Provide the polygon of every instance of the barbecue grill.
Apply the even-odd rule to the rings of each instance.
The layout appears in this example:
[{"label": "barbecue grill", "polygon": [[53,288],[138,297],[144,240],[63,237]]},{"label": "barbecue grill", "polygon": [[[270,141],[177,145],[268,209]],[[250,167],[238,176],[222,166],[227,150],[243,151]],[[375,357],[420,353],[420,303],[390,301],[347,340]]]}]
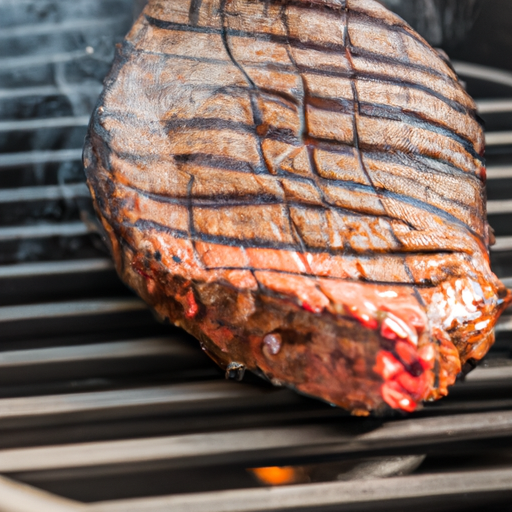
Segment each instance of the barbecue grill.
[{"label": "barbecue grill", "polygon": [[[450,396],[407,417],[353,418],[338,409],[268,385],[249,375],[241,383],[229,382],[185,333],[155,320],[144,304],[118,281],[91,214],[80,158],[87,122],[112,57],[112,49],[132,22],[132,0],[0,0],[0,510],[7,512],[58,512],[81,510],[91,512],[181,512],[408,510],[512,510],[512,316],[504,316],[498,327],[498,341],[484,363],[453,389]],[[457,61],[454,66],[478,101],[479,111],[487,126],[489,215],[498,239],[492,254],[495,272],[512,288],[512,73]],[[255,468],[284,467],[292,485],[270,486]]]}]

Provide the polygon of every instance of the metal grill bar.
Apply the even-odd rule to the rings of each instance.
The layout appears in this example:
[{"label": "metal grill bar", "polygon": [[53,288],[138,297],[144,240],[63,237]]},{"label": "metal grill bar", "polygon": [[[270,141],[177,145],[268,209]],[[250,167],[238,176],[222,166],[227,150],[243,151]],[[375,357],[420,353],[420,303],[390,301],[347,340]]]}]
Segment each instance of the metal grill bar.
[{"label": "metal grill bar", "polygon": [[172,336],[165,338],[149,338],[126,341],[122,341],[63,347],[56,347],[16,351],[0,352],[0,372],[14,368],[19,369],[44,365],[64,365],[78,362],[85,363],[89,362],[119,364],[120,360],[141,358],[154,356],[179,358],[182,363],[184,359],[191,359],[196,364],[200,364],[202,357],[198,351],[180,343],[173,342]]},{"label": "metal grill bar", "polygon": [[512,112],[512,99],[500,99],[498,100],[479,100],[477,103],[477,109],[480,114],[488,114],[501,113]]},{"label": "metal grill bar", "polygon": [[505,179],[512,178],[512,166],[494,166],[487,168],[487,178],[492,180],[495,179]]},{"label": "metal grill bar", "polygon": [[40,97],[55,96],[72,93],[90,93],[92,97],[98,95],[101,91],[101,85],[94,83],[88,84],[67,84],[61,87],[52,85],[32,87],[25,87],[13,89],[0,89],[0,99],[13,99],[33,96]]},{"label": "metal grill bar", "polygon": [[[298,400],[291,392],[282,390],[270,390],[244,385],[231,385],[224,381],[209,381],[187,384],[180,384],[114,391],[105,391],[36,397],[0,399],[0,429],[8,429],[26,427],[34,428],[45,425],[50,425],[55,428],[61,425],[94,421],[125,420],[164,414],[200,413],[241,410],[245,407],[255,408],[265,406],[292,404]],[[179,365],[183,369],[197,368],[203,362],[200,352],[184,347],[176,347],[172,356],[181,361],[175,361],[175,367]],[[127,451],[128,457],[135,461],[141,452],[136,441],[126,441],[122,449],[133,447],[131,456]],[[94,456],[104,449],[110,450],[109,444],[92,444],[84,449]],[[29,457],[23,470],[38,469],[31,466],[29,453]],[[2,467],[2,451],[0,451],[0,472]],[[166,458],[167,449],[158,458]],[[159,445],[165,445],[170,438],[166,438]],[[151,459],[151,452],[146,452],[147,460]],[[116,455],[111,462],[116,463]],[[114,453],[118,453],[114,444]]]},{"label": "metal grill bar", "polygon": [[39,24],[24,25],[12,27],[5,27],[0,29],[0,38],[7,38],[33,36],[48,34],[52,35],[61,32],[81,30],[85,30],[93,28],[101,28],[115,24],[118,24],[120,20],[117,16],[116,18],[99,19],[95,18],[88,20],[83,18],[76,20],[68,20],[64,22]]},{"label": "metal grill bar", "polygon": [[512,277],[505,277],[501,279],[504,285],[509,288],[512,288]]},{"label": "metal grill bar", "polygon": [[[148,338],[125,341],[117,341],[74,346],[54,347],[8,351],[0,353],[0,382],[6,386],[24,385],[33,383],[65,381],[69,379],[102,379],[116,377],[133,378],[134,375],[151,375],[156,372],[167,373],[172,371],[177,377],[191,371],[197,372],[203,368],[211,368],[205,356],[194,345],[185,343],[181,337],[170,336],[166,338]],[[142,392],[149,407],[155,403],[155,393],[149,388],[145,387]],[[105,394],[91,395],[91,403],[103,403]],[[120,398],[127,400],[135,395],[133,389],[120,394]],[[75,405],[75,399],[69,397],[65,399],[71,413]],[[83,403],[84,397],[75,397],[79,403]],[[54,401],[59,402],[61,397],[57,396]],[[174,395],[171,402],[177,400]]]},{"label": "metal grill bar", "polygon": [[111,299],[105,299],[89,300],[55,303],[0,307],[0,323],[4,322],[25,321],[37,319],[55,319],[59,318],[92,315],[97,315],[144,310],[148,308],[141,300],[133,298],[115,300]]},{"label": "metal grill bar", "polygon": [[500,70],[472,63],[457,61],[452,61],[452,64],[456,72],[461,76],[474,78],[490,82],[501,84],[512,88],[512,73],[504,70]]},{"label": "metal grill bar", "polygon": [[356,453],[360,454],[381,449],[394,449],[435,443],[439,444],[464,440],[492,438],[512,435],[512,411],[498,412],[482,413],[405,420],[385,423],[367,433],[354,435],[344,424],[321,426],[298,426],[294,428],[268,428],[143,439],[77,444],[59,446],[0,450],[0,472],[8,473],[94,467],[97,475],[100,467],[123,472],[129,470],[128,465],[147,464],[164,461],[166,467],[182,467],[213,464],[239,464],[247,466],[268,463],[269,458],[286,463],[300,458],[328,456]]},{"label": "metal grill bar", "polygon": [[15,512],[76,512],[88,510],[88,506],[69,500],[65,499],[24,484],[19,483],[4,477],[0,477],[0,505],[4,511]]},{"label": "metal grill bar", "polygon": [[501,214],[512,213],[512,199],[507,200],[492,200],[488,201],[487,206],[487,210],[488,214]]},{"label": "metal grill bar", "polygon": [[41,201],[45,201],[76,198],[81,197],[90,197],[88,186],[84,183],[62,185],[37,187],[27,187],[16,189],[8,189],[0,190],[0,204],[19,202]]},{"label": "metal grill bar", "polygon": [[54,128],[87,126],[89,122],[90,116],[75,116],[73,117],[58,117],[46,119],[40,119],[18,120],[0,122],[0,132],[22,131],[46,129]]},{"label": "metal grill bar", "polygon": [[512,131],[505,131],[501,132],[489,132],[485,134],[486,145],[488,146],[507,145],[512,144]]},{"label": "metal grill bar", "polygon": [[36,66],[44,66],[42,65],[70,62],[81,58],[90,56],[90,54],[85,48],[82,50],[77,50],[68,52],[56,53],[45,55],[31,55],[16,57],[0,58],[0,67],[3,71]]},{"label": "metal grill bar", "polygon": [[97,271],[109,270],[113,269],[113,262],[109,259],[90,259],[88,260],[78,260],[51,262],[44,262],[20,264],[0,266],[0,279],[11,278],[49,276],[63,274],[70,274],[85,273]]},{"label": "metal grill bar", "polygon": [[386,506],[400,511],[407,500],[423,498],[431,503],[437,498],[442,497],[445,505],[466,496],[471,497],[483,492],[489,497],[501,491],[512,492],[512,469],[507,468],[500,470],[482,471],[413,476],[390,479],[314,484],[266,489],[249,489],[142,499],[124,500],[94,504],[88,510],[92,512],[178,512],[249,512],[307,510],[323,510],[335,506],[344,508],[352,504],[367,505],[367,509],[378,510],[380,506]]},{"label": "metal grill bar", "polygon": [[[17,304],[72,299],[98,298],[102,296],[126,296],[128,292],[118,279],[111,260],[95,258],[94,259],[29,263],[0,266],[0,306],[5,306]],[[76,240],[76,238],[65,239],[65,242]]]},{"label": "metal grill bar", "polygon": [[82,149],[61,149],[63,150],[47,151],[35,151],[6,154],[0,154],[0,169],[4,167],[10,167],[48,163],[55,163],[76,160],[81,160],[82,156]]},{"label": "metal grill bar", "polygon": [[29,226],[1,227],[0,230],[0,241],[27,239],[45,238],[59,236],[68,237],[85,235],[91,232],[90,227],[81,222],[68,222],[70,223],[50,224],[45,224]]},{"label": "metal grill bar", "polygon": [[497,324],[496,328],[496,332],[508,332],[512,331],[512,318],[506,317],[505,317]]},{"label": "metal grill bar", "polygon": [[466,376],[466,381],[472,383],[492,382],[501,381],[508,381],[512,382],[512,363],[507,360],[508,366],[502,366],[494,368],[480,368],[472,372]]},{"label": "metal grill bar", "polygon": [[497,252],[503,252],[512,251],[512,236],[504,236],[502,237],[498,237],[497,236],[495,245],[491,247],[491,251],[496,253]]}]

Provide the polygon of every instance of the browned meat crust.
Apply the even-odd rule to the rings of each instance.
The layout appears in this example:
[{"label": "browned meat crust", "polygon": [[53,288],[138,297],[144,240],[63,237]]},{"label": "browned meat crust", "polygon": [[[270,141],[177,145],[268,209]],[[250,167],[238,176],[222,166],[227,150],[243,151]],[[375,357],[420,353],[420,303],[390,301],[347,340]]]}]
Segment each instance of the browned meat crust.
[{"label": "browned meat crust", "polygon": [[163,316],[192,333],[219,364],[231,368],[249,368],[272,380],[362,414],[387,406],[412,412],[421,401],[444,396],[467,360],[480,360],[494,341],[493,326],[511,296],[490,270],[484,188],[483,133],[475,115],[475,106],[452,70],[407,24],[372,0],[152,0],[119,50],[90,126],[84,157],[89,184],[121,277]]}]

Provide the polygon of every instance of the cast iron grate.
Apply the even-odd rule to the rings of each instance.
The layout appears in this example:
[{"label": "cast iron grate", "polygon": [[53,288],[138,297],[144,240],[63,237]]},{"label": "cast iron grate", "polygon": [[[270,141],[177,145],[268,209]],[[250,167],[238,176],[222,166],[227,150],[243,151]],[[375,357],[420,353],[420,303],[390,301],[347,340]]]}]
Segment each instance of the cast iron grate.
[{"label": "cast iron grate", "polygon": [[[512,511],[512,377],[512,316],[505,316],[498,328],[498,341],[485,363],[453,390],[451,397],[407,417],[360,419],[282,389],[272,389],[256,379],[239,384],[227,381],[184,333],[156,323],[144,305],[119,283],[86,210],[88,196],[79,159],[88,118],[110,62],[112,45],[126,33],[132,18],[132,0],[0,0],[0,476],[0,510],[11,511],[89,511],[101,512],[341,510],[477,510],[482,504]],[[512,74],[465,63],[455,64],[479,102],[480,113],[487,123],[490,218],[499,239],[492,256],[496,271],[512,287]],[[267,488],[248,468],[290,466],[295,485]]]}]

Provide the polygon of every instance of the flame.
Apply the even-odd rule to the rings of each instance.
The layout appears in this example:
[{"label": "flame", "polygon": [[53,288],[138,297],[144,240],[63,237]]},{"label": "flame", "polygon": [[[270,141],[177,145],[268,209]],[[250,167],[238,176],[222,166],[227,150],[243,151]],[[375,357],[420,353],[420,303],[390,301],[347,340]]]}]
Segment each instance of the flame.
[{"label": "flame", "polygon": [[297,482],[299,479],[298,471],[292,467],[263,467],[259,468],[252,468],[248,470],[253,473],[261,483],[268,485],[275,486],[291,484]]}]

